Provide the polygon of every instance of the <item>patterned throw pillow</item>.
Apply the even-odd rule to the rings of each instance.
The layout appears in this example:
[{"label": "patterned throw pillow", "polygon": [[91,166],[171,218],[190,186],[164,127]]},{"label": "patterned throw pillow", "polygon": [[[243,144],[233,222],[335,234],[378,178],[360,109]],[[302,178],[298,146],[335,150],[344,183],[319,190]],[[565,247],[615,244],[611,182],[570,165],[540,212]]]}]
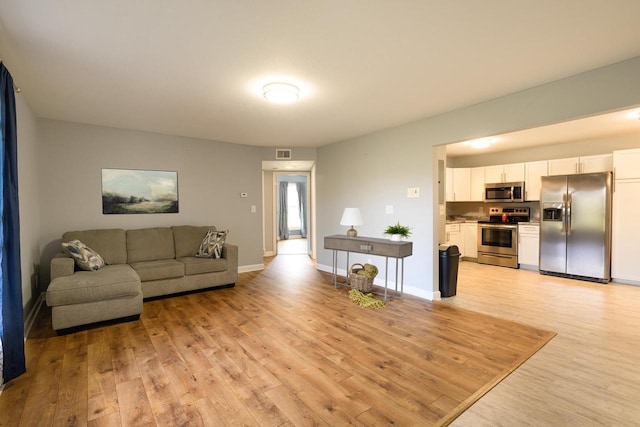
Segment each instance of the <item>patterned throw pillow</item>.
[{"label": "patterned throw pillow", "polygon": [[221,231],[209,230],[205,236],[202,242],[198,251],[195,255],[196,257],[205,258],[222,258],[222,249],[229,231]]},{"label": "patterned throw pillow", "polygon": [[62,249],[70,255],[71,255],[80,269],[88,271],[96,271],[105,265],[105,262],[99,254],[87,246],[79,240],[71,240],[73,241],[61,243]]}]

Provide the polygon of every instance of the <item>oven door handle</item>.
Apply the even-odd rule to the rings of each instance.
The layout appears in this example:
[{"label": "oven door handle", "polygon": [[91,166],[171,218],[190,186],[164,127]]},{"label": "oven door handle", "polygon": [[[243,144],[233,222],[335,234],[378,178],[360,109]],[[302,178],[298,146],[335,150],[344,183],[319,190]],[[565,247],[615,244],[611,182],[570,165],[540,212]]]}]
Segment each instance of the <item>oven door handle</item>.
[{"label": "oven door handle", "polygon": [[493,223],[491,224],[478,224],[479,227],[484,229],[491,228],[508,229],[513,230],[517,229],[517,224],[509,224],[497,223]]}]

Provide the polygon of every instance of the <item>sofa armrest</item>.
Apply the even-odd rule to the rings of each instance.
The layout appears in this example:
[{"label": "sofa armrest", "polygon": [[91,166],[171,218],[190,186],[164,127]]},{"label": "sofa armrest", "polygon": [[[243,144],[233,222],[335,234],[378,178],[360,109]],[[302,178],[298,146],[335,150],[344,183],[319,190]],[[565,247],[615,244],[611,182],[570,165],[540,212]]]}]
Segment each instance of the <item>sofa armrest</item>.
[{"label": "sofa armrest", "polygon": [[71,257],[64,253],[60,253],[51,258],[50,269],[50,279],[52,280],[58,277],[69,276],[74,273],[75,262]]},{"label": "sofa armrest", "polygon": [[227,259],[228,269],[236,272],[238,269],[238,246],[236,245],[225,243],[223,246],[222,254],[222,258]]}]

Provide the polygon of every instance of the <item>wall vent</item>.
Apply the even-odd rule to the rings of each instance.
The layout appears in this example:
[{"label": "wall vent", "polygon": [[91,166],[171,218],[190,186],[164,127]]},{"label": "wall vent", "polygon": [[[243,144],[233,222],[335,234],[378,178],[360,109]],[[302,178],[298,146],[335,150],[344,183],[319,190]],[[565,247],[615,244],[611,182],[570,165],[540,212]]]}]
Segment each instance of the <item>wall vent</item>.
[{"label": "wall vent", "polygon": [[291,149],[276,149],[276,160],[291,160]]}]

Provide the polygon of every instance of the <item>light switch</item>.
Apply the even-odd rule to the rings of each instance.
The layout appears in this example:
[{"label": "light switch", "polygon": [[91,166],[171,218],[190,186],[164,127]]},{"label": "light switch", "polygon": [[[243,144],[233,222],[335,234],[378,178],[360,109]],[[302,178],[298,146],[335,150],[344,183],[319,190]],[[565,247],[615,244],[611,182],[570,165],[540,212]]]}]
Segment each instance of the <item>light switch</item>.
[{"label": "light switch", "polygon": [[394,212],[394,210],[393,205],[386,205],[385,208],[385,213],[388,214],[393,214]]},{"label": "light switch", "polygon": [[410,198],[419,198],[420,196],[420,189],[419,187],[415,187],[413,188],[408,188],[407,191],[407,197]]}]

